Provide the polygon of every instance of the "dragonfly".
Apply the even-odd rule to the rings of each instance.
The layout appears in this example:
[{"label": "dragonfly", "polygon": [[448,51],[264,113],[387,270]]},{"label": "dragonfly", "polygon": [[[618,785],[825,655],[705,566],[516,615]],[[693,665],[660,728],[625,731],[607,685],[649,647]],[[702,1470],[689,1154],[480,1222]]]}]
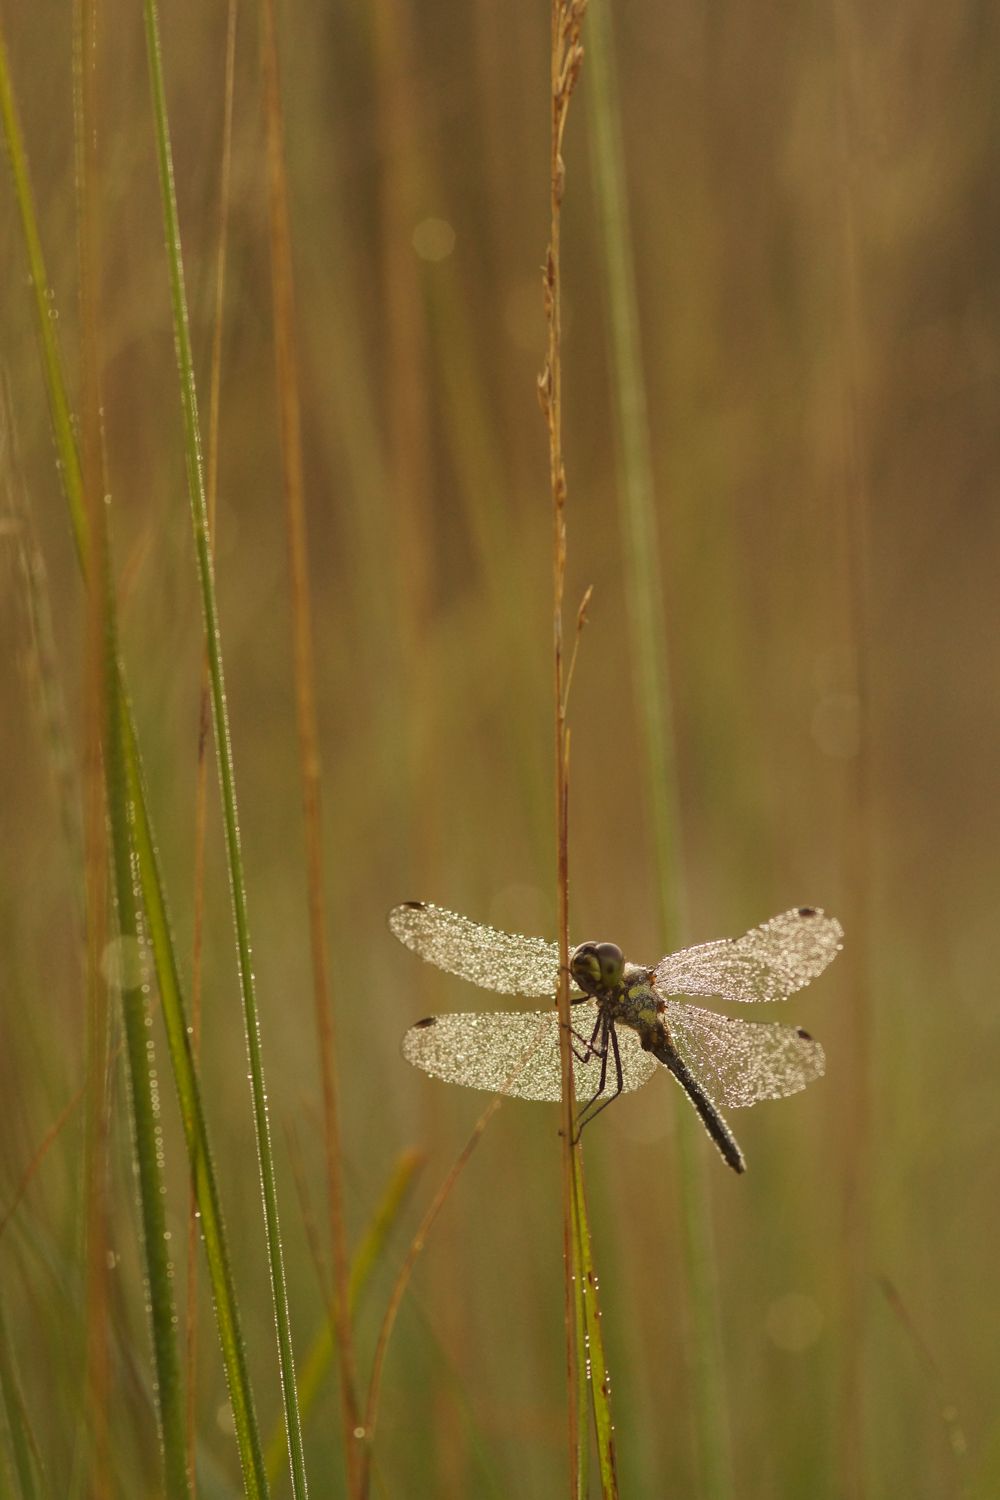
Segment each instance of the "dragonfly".
[{"label": "dragonfly", "polygon": [[[782,1001],[821,975],[842,947],[841,923],[818,908],[803,906],[781,913],[739,937],[713,941],[666,955],[652,968],[626,961],[621,948],[612,942],[586,942],[571,950],[569,974],[579,994],[571,994],[577,1140],[584,1125],[619,1095],[641,1088],[662,1066],[676,1079],[726,1163],[739,1174],[745,1170],[745,1157],[719,1106],[737,1108],[797,1093],[825,1072],[824,1048],[803,1028],[779,1023],[753,1023],[690,1004],[686,997],[714,997],[741,1003]],[[547,1009],[441,1014],[418,1021],[402,1038],[403,1057],[432,1076],[453,1083],[536,1101],[560,1101],[562,1093],[558,1014],[552,1004]],[[541,938],[505,933],[428,902],[407,902],[392,908],[387,919],[391,931],[406,947],[437,968],[500,994],[530,998],[554,997],[560,970],[558,946]]]}]

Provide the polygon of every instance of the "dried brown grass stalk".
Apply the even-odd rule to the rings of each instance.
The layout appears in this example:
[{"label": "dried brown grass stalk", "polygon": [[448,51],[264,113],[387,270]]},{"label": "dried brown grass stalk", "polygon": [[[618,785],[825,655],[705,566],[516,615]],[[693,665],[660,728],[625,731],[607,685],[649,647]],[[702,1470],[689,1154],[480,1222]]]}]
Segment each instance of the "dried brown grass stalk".
[{"label": "dried brown grass stalk", "polygon": [[560,957],[560,973],[557,1000],[560,1022],[560,1052],[562,1103],[562,1182],[564,1277],[564,1308],[571,1495],[578,1493],[580,1419],[577,1373],[579,1358],[574,1278],[575,1254],[573,1163],[574,1091],[568,974],[568,744],[566,721],[563,628],[566,556],[566,479],[562,445],[561,299],[561,209],[565,180],[562,145],[568,108],[584,57],[580,35],[587,0],[553,0],[551,11],[550,235],[543,277],[544,303],[548,332],[547,358],[537,386],[548,430],[553,528],[553,637],[557,859],[557,922]]}]

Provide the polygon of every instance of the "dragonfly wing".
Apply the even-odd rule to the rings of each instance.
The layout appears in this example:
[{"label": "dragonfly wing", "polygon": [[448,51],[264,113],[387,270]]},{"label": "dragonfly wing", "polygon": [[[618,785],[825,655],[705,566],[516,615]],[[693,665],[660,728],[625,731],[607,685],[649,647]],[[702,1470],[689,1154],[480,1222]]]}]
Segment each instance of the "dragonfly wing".
[{"label": "dragonfly wing", "polygon": [[785,1097],[799,1091],[825,1072],[824,1049],[808,1033],[796,1027],[776,1023],[760,1024],[729,1017],[679,1002],[667,1001],[663,1018],[677,1051],[720,1103],[730,1107],[746,1107],[766,1099]]},{"label": "dragonfly wing", "polygon": [[818,909],[804,907],[786,911],[736,939],[725,939],[686,949],[663,958],[655,969],[656,983],[663,994],[714,996],[741,1002],[772,1001],[785,999],[821,974],[842,947],[843,931],[838,921]]},{"label": "dragonfly wing", "polygon": [[[493,1013],[451,1013],[427,1018],[409,1029],[402,1040],[404,1058],[433,1076],[449,1082],[537,1101],[558,1101],[561,1097],[558,1015],[554,1010]],[[641,1049],[637,1035],[626,1028],[617,1029],[623,1073],[623,1092],[633,1091],[646,1082],[659,1065],[653,1057]],[[589,1057],[585,1063],[574,1057],[575,1090],[578,1101],[590,1100],[599,1087],[601,1066],[599,1058]],[[574,1005],[573,1023],[578,1035],[588,1040],[598,1017],[596,1003]],[[615,1090],[614,1061],[609,1057],[606,1092]]]},{"label": "dragonfly wing", "polygon": [[558,947],[541,939],[504,933],[429,903],[409,902],[392,908],[388,916],[389,929],[405,945],[425,960],[444,970],[485,988],[502,993],[530,997],[553,996],[556,990],[559,968]]}]

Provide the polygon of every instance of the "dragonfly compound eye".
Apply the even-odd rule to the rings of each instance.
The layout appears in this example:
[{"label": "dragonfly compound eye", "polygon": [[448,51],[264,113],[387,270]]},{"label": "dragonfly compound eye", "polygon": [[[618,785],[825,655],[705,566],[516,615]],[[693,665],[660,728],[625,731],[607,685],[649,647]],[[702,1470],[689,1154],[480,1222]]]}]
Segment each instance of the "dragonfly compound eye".
[{"label": "dragonfly compound eye", "polygon": [[624,956],[622,950],[617,945],[605,942],[596,945],[596,953],[600,964],[602,984],[606,987],[613,987],[621,981],[624,965]]},{"label": "dragonfly compound eye", "polygon": [[623,952],[616,945],[608,943],[586,943],[577,948],[571,956],[570,969],[574,980],[587,994],[594,994],[615,986],[621,980],[624,964]]},{"label": "dragonfly compound eye", "polygon": [[570,958],[570,972],[575,982],[587,993],[591,994],[602,985],[602,970],[597,945],[589,942],[576,948]]}]

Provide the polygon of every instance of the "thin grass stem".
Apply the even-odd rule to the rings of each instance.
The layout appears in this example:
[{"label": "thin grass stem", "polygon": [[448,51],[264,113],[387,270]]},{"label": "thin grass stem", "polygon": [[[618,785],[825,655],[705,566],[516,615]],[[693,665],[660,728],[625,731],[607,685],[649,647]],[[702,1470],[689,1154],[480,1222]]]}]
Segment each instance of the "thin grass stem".
[{"label": "thin grass stem", "polygon": [[209,655],[214,729],[250,1078],[273,1306],[276,1326],[279,1376],[288,1432],[292,1489],[295,1500],[305,1500],[307,1485],[294,1373],[294,1361],[278,1209],[277,1187],[264,1078],[260,1022],[255,989],[236,796],[235,775],[221,649],[221,637],[210,547],[200,430],[165,91],[156,0],[145,0],[144,10],[156,148],[165,231],[172,312],[184,427],[184,448],[198,573]]},{"label": "thin grass stem", "polygon": [[[214,551],[218,482],[222,355],[230,201],[238,0],[228,0],[223,96],[224,100],[216,258],[215,290],[210,373],[206,484],[209,538]],[[203,657],[199,702],[194,823],[192,968],[191,993],[191,1028],[193,1057],[197,1066],[200,1050],[202,1018],[202,954],[203,948],[208,769],[207,746],[211,712],[208,652]],[[187,1375],[187,1460],[190,1483],[195,1483],[197,1372],[198,1239],[197,1202],[193,1180],[190,1189],[188,1234],[185,1323],[185,1355]]]},{"label": "thin grass stem", "polygon": [[[348,1293],[350,1310],[353,1314],[361,1294],[384,1247],[423,1159],[420,1153],[410,1150],[401,1155],[391,1175],[367,1230],[352,1258]],[[335,1332],[332,1315],[328,1315],[323,1321],[297,1375],[301,1419],[306,1422],[334,1357]],[[288,1449],[284,1428],[279,1422],[275,1427],[265,1449],[265,1462],[269,1478],[273,1483],[281,1467]]]},{"label": "thin grass stem", "polygon": [[384,1363],[389,1341],[403,1297],[417,1259],[422,1251],[435,1221],[492,1118],[503,1101],[505,1094],[497,1093],[491,1100],[475,1124],[468,1140],[434,1196],[411,1242],[392,1289],[382,1320],[374,1354],[364,1418],[364,1442],[361,1475],[361,1500],[368,1500],[371,1482],[371,1465],[381,1392]]},{"label": "thin grass stem", "polygon": [[281,89],[273,0],[263,0],[261,46],[267,140],[270,261],[274,307],[276,373],[282,443],[283,486],[290,569],[295,693],[306,852],[309,923],[315,1021],[322,1084],[328,1208],[333,1264],[333,1315],[340,1372],[341,1424],[349,1496],[356,1497],[360,1480],[356,1378],[348,1285],[349,1271],[345,1218],[335,1015],[331,996],[329,951],[325,920],[326,888],[323,852],[322,781],[316,704],[312,612],[308,566],[298,358],[295,343],[295,303]]},{"label": "thin grass stem", "polygon": [[562,442],[562,307],[561,214],[565,173],[561,149],[568,107],[583,59],[580,35],[586,0],[552,0],[550,52],[550,230],[543,280],[544,305],[548,335],[546,362],[538,381],[539,396],[548,429],[553,559],[553,686],[555,771],[557,933],[559,949],[558,1011],[561,1082],[561,1163],[567,1411],[570,1496],[579,1496],[581,1480],[581,1367],[585,1371],[585,1354],[577,1335],[579,1312],[577,1288],[580,1276],[573,1182],[574,1085],[569,988],[568,899],[568,753],[563,625],[566,561],[566,478]]}]

